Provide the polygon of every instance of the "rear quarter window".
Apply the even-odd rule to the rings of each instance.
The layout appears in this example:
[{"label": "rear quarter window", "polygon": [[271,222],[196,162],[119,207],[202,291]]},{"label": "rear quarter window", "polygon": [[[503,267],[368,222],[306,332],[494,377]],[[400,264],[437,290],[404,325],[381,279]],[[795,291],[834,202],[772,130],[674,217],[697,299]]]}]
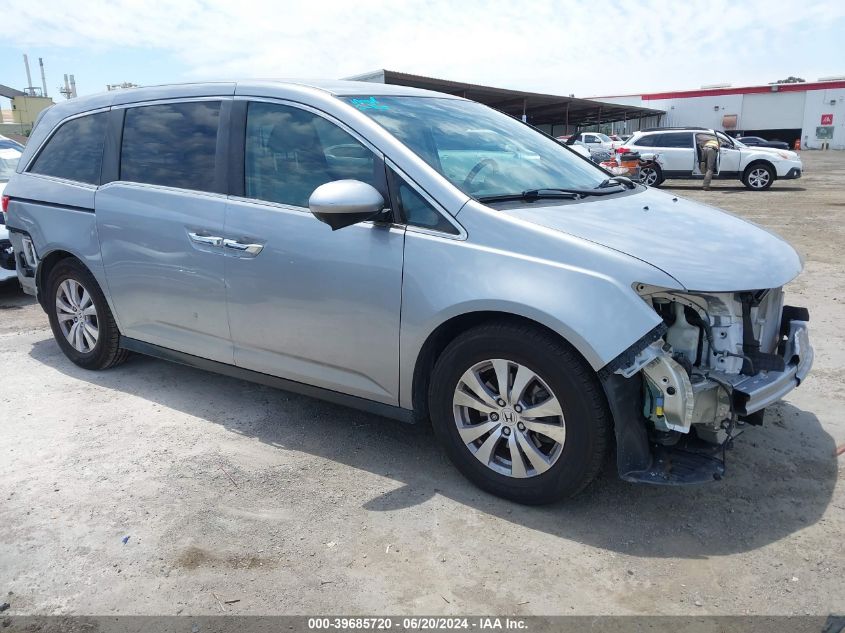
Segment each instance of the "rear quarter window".
[{"label": "rear quarter window", "polygon": [[636,139],[631,139],[630,144],[643,147],[654,147],[655,145],[656,135],[646,135],[640,137]]},{"label": "rear quarter window", "polygon": [[63,123],[47,142],[39,153],[28,172],[50,176],[88,184],[99,184],[108,112],[101,112],[94,114],[82,116]]}]

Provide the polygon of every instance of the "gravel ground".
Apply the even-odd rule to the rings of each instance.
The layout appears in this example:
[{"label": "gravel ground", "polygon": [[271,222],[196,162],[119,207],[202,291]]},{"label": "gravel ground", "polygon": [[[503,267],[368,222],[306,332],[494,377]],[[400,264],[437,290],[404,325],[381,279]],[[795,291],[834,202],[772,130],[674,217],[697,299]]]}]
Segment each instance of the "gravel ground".
[{"label": "gravel ground", "polygon": [[776,184],[769,192],[749,193],[737,182],[718,183],[708,193],[689,183],[667,183],[666,189],[728,209],[787,236],[806,257],[806,273],[789,286],[790,302],[810,308],[817,365],[805,384],[769,412],[765,427],[746,431],[731,451],[726,479],[702,487],[672,488],[625,485],[610,470],[574,501],[541,508],[520,507],[480,492],[463,479],[436,448],[431,432],[291,394],[139,356],[115,370],[93,374],[75,367],[58,351],[41,308],[14,288],[0,289],[0,420],[0,602],[11,602],[10,614],[211,614],[416,613],[439,614],[823,614],[845,611],[845,495],[836,446],[845,444],[845,283],[843,217],[845,213],[845,153],[804,152],[806,177]]}]

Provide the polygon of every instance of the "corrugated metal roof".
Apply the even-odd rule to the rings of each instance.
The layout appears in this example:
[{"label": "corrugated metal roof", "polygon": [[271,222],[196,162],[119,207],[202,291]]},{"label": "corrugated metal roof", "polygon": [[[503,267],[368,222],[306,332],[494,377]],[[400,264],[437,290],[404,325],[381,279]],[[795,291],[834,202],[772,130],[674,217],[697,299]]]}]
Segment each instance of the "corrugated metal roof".
[{"label": "corrugated metal roof", "polygon": [[527,116],[528,122],[535,125],[550,124],[588,125],[641,118],[664,114],[664,110],[602,102],[590,99],[580,99],[572,97],[507,89],[429,77],[383,69],[349,78],[354,80],[379,82],[425,89],[459,96],[479,102],[516,117]]},{"label": "corrugated metal roof", "polygon": [[18,96],[23,96],[26,94],[24,92],[10,87],[2,84],[0,84],[0,96],[11,99]]}]

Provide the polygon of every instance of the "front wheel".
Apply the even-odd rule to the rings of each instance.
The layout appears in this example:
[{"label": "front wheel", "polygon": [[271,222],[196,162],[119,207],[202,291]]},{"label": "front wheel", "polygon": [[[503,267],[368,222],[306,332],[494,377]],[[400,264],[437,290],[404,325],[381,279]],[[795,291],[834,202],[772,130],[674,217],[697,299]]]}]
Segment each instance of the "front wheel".
[{"label": "front wheel", "polygon": [[764,164],[756,164],[748,167],[743,174],[742,181],[747,188],[753,190],[764,190],[769,188],[777,177],[773,168]]},{"label": "front wheel", "polygon": [[447,454],[459,470],[478,486],[492,493],[521,503],[540,504],[571,496],[583,489],[598,473],[608,445],[611,423],[607,404],[595,373],[571,347],[556,337],[533,327],[502,322],[477,327],[461,335],[448,346],[436,363],[432,377],[429,403],[434,431]]}]

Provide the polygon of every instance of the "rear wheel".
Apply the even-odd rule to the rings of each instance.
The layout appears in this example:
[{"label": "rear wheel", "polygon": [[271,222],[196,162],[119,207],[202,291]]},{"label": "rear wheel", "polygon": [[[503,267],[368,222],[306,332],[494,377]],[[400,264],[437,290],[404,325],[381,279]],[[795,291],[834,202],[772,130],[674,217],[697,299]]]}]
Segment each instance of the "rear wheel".
[{"label": "rear wheel", "polygon": [[503,322],[477,327],[461,335],[447,347],[434,366],[429,404],[435,433],[450,458],[460,471],[478,486],[492,493],[521,503],[540,504],[577,494],[595,477],[604,459],[611,424],[606,402],[594,372],[572,348],[551,334],[532,327]]},{"label": "rear wheel", "polygon": [[742,181],[745,186],[752,190],[764,190],[769,188],[776,178],[775,170],[770,166],[762,163],[757,163],[749,166],[743,174]]},{"label": "rear wheel", "polygon": [[655,187],[659,186],[664,180],[662,172],[658,166],[654,165],[648,165],[650,166],[645,166],[640,169],[640,182],[646,186]]},{"label": "rear wheel", "polygon": [[124,361],[129,352],[119,348],[119,331],[103,294],[94,277],[81,262],[72,257],[60,261],[50,272],[47,282],[46,306],[54,337],[64,353],[74,363],[86,369],[106,369]]}]

